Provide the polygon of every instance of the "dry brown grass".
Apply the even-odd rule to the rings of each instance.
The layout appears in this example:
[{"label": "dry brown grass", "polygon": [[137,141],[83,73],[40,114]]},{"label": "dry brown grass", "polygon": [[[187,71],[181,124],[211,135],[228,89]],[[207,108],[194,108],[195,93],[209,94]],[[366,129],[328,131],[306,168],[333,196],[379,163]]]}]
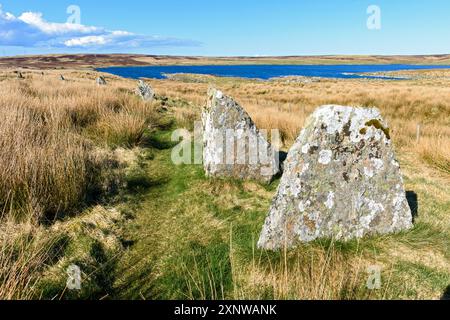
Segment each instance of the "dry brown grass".
[{"label": "dry brown grass", "polygon": [[65,77],[75,79],[67,81],[59,81],[56,74],[44,76],[34,73],[28,73],[25,80],[11,80],[3,81],[0,90],[1,101],[0,114],[3,120],[0,124],[0,193],[1,205],[14,208],[11,212],[19,216],[40,218],[45,214],[53,215],[79,208],[88,195],[88,191],[94,184],[103,163],[93,156],[94,143],[105,147],[112,146],[133,146],[139,143],[145,129],[149,126],[154,110],[153,105],[143,103],[128,90],[115,85],[104,87],[96,87],[92,80],[75,78],[76,73]]},{"label": "dry brown grass", "polygon": [[352,256],[344,255],[332,246],[328,248],[304,248],[303,252],[283,252],[280,257],[274,259],[264,255],[254,256],[251,261],[235,261],[234,252],[230,252],[231,271],[233,288],[226,293],[224,289],[227,285],[221,277],[213,270],[211,261],[207,266],[200,266],[196,263],[191,267],[183,266],[186,282],[186,298],[193,300],[197,299],[206,300],[210,299],[217,300],[231,299],[236,300],[263,300],[267,299],[284,300],[342,300],[361,299],[375,297],[375,293],[365,289],[367,278],[366,270],[370,264],[356,253]]},{"label": "dry brown grass", "polygon": [[78,204],[82,198],[89,182],[89,173],[90,167],[88,146],[78,137],[69,131],[64,129],[65,125],[58,120],[45,118],[45,116],[25,107],[19,108],[10,105],[0,109],[0,116],[7,121],[2,121],[0,125],[1,138],[0,143],[1,174],[0,197],[4,206],[12,206],[16,215],[30,214],[35,218],[40,218],[45,212],[53,212],[64,211]]},{"label": "dry brown grass", "polygon": [[418,146],[418,151],[421,159],[431,166],[441,171],[446,174],[450,174],[450,142],[448,136],[436,134],[435,136],[422,138]]},{"label": "dry brown grass", "polygon": [[28,223],[18,224],[11,221],[2,221],[2,225],[0,229],[0,299],[4,300],[19,299],[32,299],[37,297],[35,287],[39,280],[41,273],[52,259],[59,254],[59,245],[62,238],[58,235],[48,235],[41,227]]},{"label": "dry brown grass", "polygon": [[366,262],[356,253],[350,257],[344,255],[332,246],[328,248],[307,248],[302,252],[283,252],[281,259],[274,263],[263,261],[262,257],[254,257],[252,263],[237,271],[235,282],[241,285],[236,286],[234,294],[236,299],[263,299],[270,297],[276,300],[337,300],[360,299],[369,297],[364,290],[365,281],[367,277],[366,272]]},{"label": "dry brown grass", "polygon": [[82,72],[65,71],[64,75],[67,81],[61,81],[57,72],[47,72],[44,76],[39,72],[24,72],[25,80],[19,80],[10,72],[0,74],[0,187],[0,299],[24,299],[36,297],[35,286],[42,271],[52,254],[52,233],[46,229],[55,219],[78,213],[111,189],[110,184],[117,183],[116,161],[110,148],[129,147],[139,144],[144,132],[157,117],[154,104],[141,101],[133,92],[134,82],[109,78],[109,86],[97,87],[94,81],[96,75]]},{"label": "dry brown grass", "polygon": [[[240,102],[253,118],[259,128],[268,129],[279,129],[287,150],[297,137],[307,117],[319,106],[326,104],[334,104],[373,107],[378,107],[390,125],[396,147],[402,153],[421,154],[425,164],[439,167],[445,172],[448,168],[448,151],[450,144],[450,92],[450,71],[440,71],[440,79],[433,81],[429,80],[400,81],[346,80],[322,79],[322,81],[308,84],[292,83],[285,81],[262,82],[242,80],[230,81],[218,78],[209,78],[203,83],[197,83],[173,81],[151,81],[157,90],[170,97],[192,101],[197,107],[185,108],[179,112],[190,113],[191,119],[199,119],[200,109],[205,101],[205,92],[210,84],[217,86]],[[421,124],[421,138],[417,143],[416,138],[417,127]],[[444,74],[447,80],[441,80]]]}]

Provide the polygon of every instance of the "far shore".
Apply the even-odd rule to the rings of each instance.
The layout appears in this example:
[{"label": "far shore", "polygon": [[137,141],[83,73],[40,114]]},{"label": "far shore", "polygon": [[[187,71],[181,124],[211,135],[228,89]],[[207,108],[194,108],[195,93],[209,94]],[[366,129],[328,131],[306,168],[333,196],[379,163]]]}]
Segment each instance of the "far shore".
[{"label": "far shore", "polygon": [[164,65],[227,65],[246,64],[309,65],[356,64],[404,64],[427,65],[450,65],[450,54],[434,55],[400,55],[392,56],[370,55],[341,55],[307,56],[291,56],[271,57],[267,56],[261,57],[211,57],[189,56],[169,56],[149,55],[127,54],[54,54],[52,55],[37,55],[6,57],[0,57],[0,69],[14,68],[33,69],[94,69],[103,67],[122,66],[141,66]]}]

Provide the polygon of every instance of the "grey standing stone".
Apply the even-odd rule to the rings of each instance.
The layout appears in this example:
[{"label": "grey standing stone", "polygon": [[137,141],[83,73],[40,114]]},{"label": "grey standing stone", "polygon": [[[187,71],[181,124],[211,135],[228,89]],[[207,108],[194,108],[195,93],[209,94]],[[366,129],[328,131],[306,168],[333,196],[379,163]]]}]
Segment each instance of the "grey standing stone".
[{"label": "grey standing stone", "polygon": [[362,237],[369,235],[394,233],[412,228],[412,215],[407,201],[399,164],[396,160],[388,127],[382,118],[378,109],[368,109],[330,105],[318,108],[307,120],[304,129],[289,152],[284,167],[284,173],[261,234],[258,247],[272,250],[294,246],[299,242],[309,242],[319,238],[333,238],[343,240]]},{"label": "grey standing stone", "polygon": [[60,79],[61,81],[65,81],[66,80],[64,76],[62,75],[60,75]]},{"label": "grey standing stone", "polygon": [[202,113],[203,131],[203,156],[204,168],[207,176],[216,177],[229,177],[246,180],[254,180],[269,183],[279,171],[278,153],[271,145],[263,134],[258,130],[250,117],[244,109],[231,98],[226,96],[220,91],[210,87],[208,94],[208,99],[207,104]]},{"label": "grey standing stone", "polygon": [[155,94],[153,90],[150,85],[149,85],[142,80],[139,80],[137,90],[136,88],[136,92],[142,99],[143,100],[148,102],[153,100],[155,96]]},{"label": "grey standing stone", "polygon": [[108,85],[107,84],[107,83],[104,77],[103,76],[99,76],[96,80],[96,84],[100,86]]}]

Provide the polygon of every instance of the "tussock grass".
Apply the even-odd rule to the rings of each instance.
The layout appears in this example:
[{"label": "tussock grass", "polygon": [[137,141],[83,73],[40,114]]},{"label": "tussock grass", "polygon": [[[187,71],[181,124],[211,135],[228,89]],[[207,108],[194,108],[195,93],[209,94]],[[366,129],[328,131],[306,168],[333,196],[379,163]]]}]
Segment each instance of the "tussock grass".
[{"label": "tussock grass", "polygon": [[[95,74],[88,75],[75,72],[65,72],[66,81],[59,80],[58,72],[49,72],[44,76],[34,72],[26,72],[25,80],[5,79],[0,88],[0,186],[0,299],[23,299],[40,297],[40,293],[51,291],[36,287],[45,269],[63,258],[53,252],[55,239],[66,235],[68,231],[60,232],[53,229],[54,221],[72,219],[93,204],[117,193],[119,188],[127,184],[124,168],[129,165],[123,158],[127,152],[116,153],[113,149],[121,147],[129,148],[139,145],[145,131],[157,123],[158,116],[156,104],[142,102],[133,93],[133,82],[111,80],[110,86],[99,87],[94,84]],[[95,252],[102,252],[104,244],[100,238]],[[86,252],[92,251],[92,247],[85,247]],[[109,259],[106,252],[103,259]],[[66,270],[61,270],[63,278]],[[75,230],[84,230],[84,226]],[[91,263],[93,269],[97,263]]]},{"label": "tussock grass", "polygon": [[96,178],[106,163],[95,157],[94,143],[103,147],[134,146],[139,143],[155,111],[152,105],[144,104],[131,93],[121,91],[116,87],[99,88],[90,83],[53,80],[42,80],[38,76],[25,81],[11,81],[4,83],[0,89],[1,100],[0,115],[4,120],[0,124],[0,205],[13,208],[12,213],[19,216],[34,217],[38,219],[47,214],[52,215],[77,209],[89,196],[88,191],[95,188]]},{"label": "tussock grass", "polygon": [[425,161],[429,165],[443,172],[443,173],[450,174],[450,148],[449,139],[444,136],[439,136],[435,137],[427,137],[423,139],[418,147],[418,151],[423,161]]},{"label": "tussock grass", "polygon": [[0,299],[5,300],[29,299],[38,298],[39,294],[36,290],[37,284],[40,280],[41,275],[47,264],[53,263],[61,253],[61,248],[63,247],[65,239],[63,235],[55,234],[50,235],[44,234],[42,228],[33,225],[29,223],[19,224],[10,221],[8,222],[3,222],[0,232]]},{"label": "tussock grass", "polygon": [[[357,251],[349,255],[342,252],[331,243],[329,247],[319,245],[307,246],[294,250],[284,250],[278,254],[256,251],[250,261],[235,269],[235,280],[237,284],[233,293],[235,299],[256,299],[297,300],[314,300],[361,299],[369,297],[365,289],[366,273],[365,262]],[[341,272],[346,269],[349,272]]]},{"label": "tussock grass", "polygon": [[0,123],[0,177],[0,200],[3,206],[16,209],[8,212],[23,218],[32,218],[39,219],[46,213],[54,214],[74,208],[84,198],[86,190],[91,179],[89,172],[94,164],[90,158],[88,144],[80,137],[70,132],[61,120],[47,119],[29,109],[24,108],[4,107],[0,109],[0,116],[5,120]]}]

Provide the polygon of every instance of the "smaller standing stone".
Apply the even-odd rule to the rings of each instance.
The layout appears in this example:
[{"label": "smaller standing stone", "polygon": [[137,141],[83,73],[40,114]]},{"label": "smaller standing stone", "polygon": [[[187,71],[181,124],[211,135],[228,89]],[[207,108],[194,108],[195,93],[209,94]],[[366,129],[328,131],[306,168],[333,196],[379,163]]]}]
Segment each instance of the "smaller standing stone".
[{"label": "smaller standing stone", "polygon": [[138,85],[136,92],[142,99],[143,100],[148,102],[153,100],[155,96],[154,90],[151,87],[151,86],[146,83],[142,80],[139,80]]},{"label": "smaller standing stone", "polygon": [[60,75],[60,79],[61,81],[65,81],[66,80],[63,75]]},{"label": "smaller standing stone", "polygon": [[202,114],[203,130],[203,159],[206,175],[210,177],[227,177],[245,180],[254,180],[266,183],[270,183],[279,172],[279,153],[267,140],[265,135],[256,126],[246,111],[233,99],[225,95],[220,91],[210,87],[208,94],[208,100]]},{"label": "smaller standing stone", "polygon": [[104,77],[103,76],[99,76],[96,80],[97,85],[102,86],[107,85],[107,83]]}]

